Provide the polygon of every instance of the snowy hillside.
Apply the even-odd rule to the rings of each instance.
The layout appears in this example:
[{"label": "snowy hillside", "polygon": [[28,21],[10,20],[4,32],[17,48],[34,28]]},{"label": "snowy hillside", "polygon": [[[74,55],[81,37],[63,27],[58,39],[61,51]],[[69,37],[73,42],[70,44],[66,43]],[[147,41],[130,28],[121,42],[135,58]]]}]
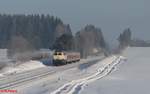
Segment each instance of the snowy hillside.
[{"label": "snowy hillside", "polygon": [[126,49],[123,54],[127,57],[127,62],[124,62],[119,65],[111,74],[105,77],[104,78],[94,82],[93,83],[88,85],[80,94],[150,94],[149,86],[150,84],[150,78],[149,74],[150,70],[150,48],[137,48],[133,47],[135,48],[130,48]]}]

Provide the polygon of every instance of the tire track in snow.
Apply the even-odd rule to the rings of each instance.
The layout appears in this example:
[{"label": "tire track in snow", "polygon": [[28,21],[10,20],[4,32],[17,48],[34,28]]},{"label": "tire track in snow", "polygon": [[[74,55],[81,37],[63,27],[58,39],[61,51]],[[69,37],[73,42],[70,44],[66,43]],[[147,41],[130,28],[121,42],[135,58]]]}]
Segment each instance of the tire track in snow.
[{"label": "tire track in snow", "polygon": [[98,69],[96,73],[88,77],[77,80],[74,80],[64,85],[53,92],[49,94],[78,94],[83,87],[87,84],[102,78],[110,73],[111,73],[115,66],[121,62],[122,60],[126,60],[125,59],[123,56],[119,56],[117,57],[116,57],[114,61],[113,61],[109,64],[103,67]]}]

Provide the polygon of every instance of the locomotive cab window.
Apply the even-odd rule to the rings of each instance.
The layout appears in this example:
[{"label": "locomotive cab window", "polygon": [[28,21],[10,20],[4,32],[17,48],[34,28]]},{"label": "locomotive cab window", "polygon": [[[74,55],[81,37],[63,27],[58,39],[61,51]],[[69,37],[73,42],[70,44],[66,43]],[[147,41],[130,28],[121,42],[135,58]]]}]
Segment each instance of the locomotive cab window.
[{"label": "locomotive cab window", "polygon": [[58,55],[62,55],[61,51],[60,53],[59,51]]}]

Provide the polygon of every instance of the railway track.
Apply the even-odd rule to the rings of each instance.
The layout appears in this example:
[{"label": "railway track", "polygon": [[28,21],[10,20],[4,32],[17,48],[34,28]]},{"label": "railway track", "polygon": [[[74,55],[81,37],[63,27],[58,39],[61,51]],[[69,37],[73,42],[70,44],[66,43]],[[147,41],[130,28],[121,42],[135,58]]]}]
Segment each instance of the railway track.
[{"label": "railway track", "polygon": [[[80,64],[82,64],[86,62],[80,63],[80,62],[78,63],[70,64],[65,66],[55,67],[51,69],[47,68],[42,68],[26,72],[22,73],[15,74],[13,75],[9,75],[5,77],[1,78],[0,79],[0,89],[9,89],[14,88],[21,85],[22,83],[26,83],[30,81],[35,81],[33,80],[43,78],[45,77],[61,71],[64,71],[75,67],[79,65]],[[87,61],[90,62],[91,62],[91,60]],[[101,59],[97,59],[95,60],[99,60]]]},{"label": "railway track", "polygon": [[[37,79],[45,76],[50,75],[56,72],[54,71],[40,71],[42,72],[38,71],[40,72],[36,74],[30,73],[28,73],[23,75],[19,75],[13,78],[12,79],[10,75],[9,79],[7,76],[7,79],[2,80],[4,81],[0,80],[0,89],[4,89],[13,88],[19,84],[25,82]],[[28,74],[32,74],[32,76],[30,75]]]}]

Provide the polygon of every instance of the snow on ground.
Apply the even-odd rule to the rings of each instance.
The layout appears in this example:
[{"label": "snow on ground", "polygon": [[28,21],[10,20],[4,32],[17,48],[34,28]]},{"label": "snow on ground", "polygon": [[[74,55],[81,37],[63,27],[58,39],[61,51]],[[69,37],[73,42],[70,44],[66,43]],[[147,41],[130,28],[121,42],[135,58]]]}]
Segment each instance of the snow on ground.
[{"label": "snow on ground", "polygon": [[[7,54],[7,49],[0,49],[0,77],[2,77],[6,75],[17,73],[19,73],[35,69],[45,67],[44,63],[41,61],[32,60],[24,62],[18,61],[17,62],[10,59],[8,59]],[[35,53],[35,56],[39,54],[49,54],[51,55],[52,53],[53,52],[47,49],[40,49],[42,50],[32,53],[34,55]],[[46,61],[48,62],[51,60]]]},{"label": "snow on ground", "polygon": [[87,85],[86,88],[79,94],[150,94],[150,87],[149,89],[150,83],[150,74],[149,76],[150,70],[150,48],[135,47],[133,48],[129,48],[124,51],[123,55],[127,57],[127,61],[126,62],[122,62],[111,74],[105,77],[104,78]]},{"label": "snow on ground", "polygon": [[16,66],[8,66],[4,68],[1,70],[1,74],[0,75],[2,76],[16,73],[19,73],[31,70],[44,67],[46,66],[44,65],[39,61],[35,61],[31,60],[30,61],[21,63],[20,65]]},{"label": "snow on ground", "polygon": [[84,87],[85,86],[89,83],[90,83],[102,78],[110,73],[115,66],[122,60],[122,57],[117,57],[115,58],[114,56],[114,60],[108,62],[104,62],[106,63],[102,66],[98,68],[97,67],[97,71],[91,75],[90,76],[79,79],[79,78],[76,80],[74,80],[64,85],[55,91],[50,94],[78,94],[80,90],[82,90]]},{"label": "snow on ground", "polygon": [[[150,48],[129,48],[123,52],[123,56],[127,57],[127,61],[121,61],[121,63],[111,72],[111,69],[112,71],[114,65],[113,66],[109,65],[118,57],[114,56],[111,56],[107,58],[100,61],[90,61],[90,62],[83,64],[82,63],[75,67],[52,74],[43,78],[35,79],[36,80],[14,88],[18,90],[18,94],[49,94],[53,93],[55,94],[59,93],[68,89],[69,88],[64,86],[71,86],[66,84],[70,84],[74,87],[72,88],[71,89],[71,94],[122,94],[139,94],[143,93],[146,94],[150,94],[149,88],[150,82],[150,78],[149,74],[150,70],[150,62],[149,64],[150,58]],[[102,75],[100,75],[101,71],[105,69],[106,67],[107,71],[102,72]],[[79,86],[85,83],[84,88],[82,88]],[[67,65],[63,67],[65,68],[66,67],[70,65]],[[110,75],[105,76],[105,73],[106,74]],[[94,60],[94,58],[90,58],[91,60],[93,59]],[[86,60],[82,60],[82,62],[87,60],[85,59]],[[94,75],[98,75],[100,76],[98,76],[98,77]],[[80,82],[78,83],[76,85],[76,82]],[[77,89],[77,93],[73,91],[76,91]],[[118,63],[114,63],[112,64],[117,64]],[[92,82],[93,83],[88,83],[88,82]],[[111,73],[109,74],[109,70]],[[78,88],[75,87],[78,86]],[[82,91],[78,92],[80,90]]]},{"label": "snow on ground", "polygon": [[[100,61],[99,61],[88,62],[89,65],[88,68],[86,63],[86,67],[80,68],[81,65],[84,66],[81,64],[76,67],[73,67],[73,68],[62,71],[59,72],[41,79],[39,78],[40,80],[35,81],[31,83],[26,84],[26,85],[15,88],[16,89],[20,92],[17,93],[22,94],[51,94],[53,92],[55,94],[54,92],[59,90],[60,87],[64,86],[64,85],[73,81],[74,82],[79,81],[81,80],[82,82],[84,78],[85,79],[92,81],[90,80],[91,78],[89,77],[95,77],[93,76],[97,74],[96,73],[100,72],[100,70],[102,70],[111,63],[115,60],[116,60],[117,57],[115,56],[111,56],[107,58]],[[93,81],[98,79],[98,78],[96,79],[92,78]],[[91,58],[89,59],[94,60],[94,58]],[[90,63],[94,63],[95,64],[92,64]],[[87,81],[86,81],[84,82],[89,82]],[[83,61],[85,61],[84,59]],[[98,62],[96,63],[94,62]],[[99,72],[98,70],[99,68]]]}]

